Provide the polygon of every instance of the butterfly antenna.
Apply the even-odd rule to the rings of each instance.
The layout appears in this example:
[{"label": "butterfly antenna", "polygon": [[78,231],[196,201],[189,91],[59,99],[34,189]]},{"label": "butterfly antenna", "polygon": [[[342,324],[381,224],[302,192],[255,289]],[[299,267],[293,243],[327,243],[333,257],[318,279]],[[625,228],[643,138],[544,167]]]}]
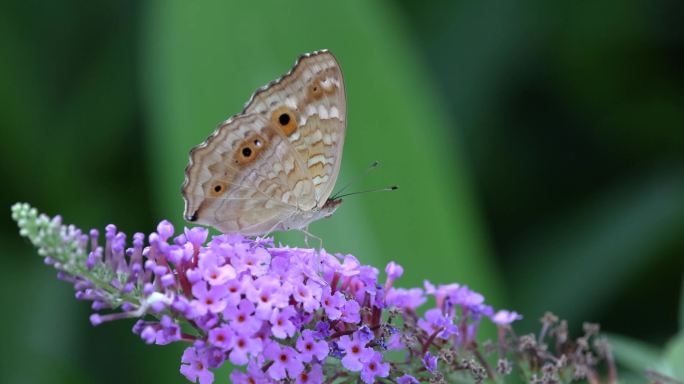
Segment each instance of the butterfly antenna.
[{"label": "butterfly antenna", "polygon": [[344,197],[361,194],[374,192],[389,191],[393,191],[398,189],[398,186],[394,185],[392,186],[391,186],[380,188],[361,191],[353,192],[341,195],[338,194],[334,199],[338,199]]},{"label": "butterfly antenna", "polygon": [[[340,196],[347,188],[364,177],[369,173],[380,165],[379,161],[373,161],[364,171],[363,173],[357,175],[344,185],[341,189],[334,193],[331,199],[336,199],[343,196]],[[344,195],[347,196],[349,195]]]}]

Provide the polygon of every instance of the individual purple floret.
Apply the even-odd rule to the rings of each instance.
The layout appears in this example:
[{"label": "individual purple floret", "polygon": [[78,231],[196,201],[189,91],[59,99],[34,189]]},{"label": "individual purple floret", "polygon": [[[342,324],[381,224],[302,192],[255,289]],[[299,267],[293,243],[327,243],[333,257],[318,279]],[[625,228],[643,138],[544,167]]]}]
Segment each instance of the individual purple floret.
[{"label": "individual purple floret", "polygon": [[371,384],[375,382],[375,377],[388,377],[390,369],[390,364],[383,362],[383,355],[379,352],[373,352],[369,358],[364,360],[363,367],[361,374],[362,381],[367,384]]},{"label": "individual purple floret", "polygon": [[182,362],[180,370],[181,373],[192,382],[198,382],[201,384],[206,384],[213,383],[214,379],[214,375],[208,368],[208,363],[206,358],[203,354],[193,347],[189,347],[184,352],[181,360]]},{"label": "individual purple floret", "polygon": [[506,326],[517,320],[522,320],[523,316],[514,311],[502,310],[498,310],[492,317],[491,315],[492,322],[500,326]]},{"label": "individual purple floret", "polygon": [[369,340],[363,336],[363,334],[358,331],[351,336],[347,335],[342,336],[337,344],[344,350],[344,356],[341,361],[343,366],[350,371],[359,372],[363,367],[363,362],[369,360],[373,355],[373,349],[366,346],[368,345]]}]

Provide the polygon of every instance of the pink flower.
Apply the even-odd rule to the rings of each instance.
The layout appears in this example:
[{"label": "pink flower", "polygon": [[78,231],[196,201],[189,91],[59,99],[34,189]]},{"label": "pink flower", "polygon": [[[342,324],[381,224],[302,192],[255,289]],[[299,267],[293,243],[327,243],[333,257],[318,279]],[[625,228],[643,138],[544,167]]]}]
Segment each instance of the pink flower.
[{"label": "pink flower", "polygon": [[256,247],[253,252],[242,252],[236,253],[236,256],[232,258],[233,262],[238,266],[237,268],[240,272],[245,271],[249,271],[252,276],[262,276],[268,271],[271,260],[271,256],[268,251],[261,247]]},{"label": "pink flower", "polygon": [[425,303],[426,299],[421,288],[416,288],[406,289],[404,288],[390,288],[387,292],[385,300],[387,305],[413,310]]},{"label": "pink flower", "polygon": [[[359,269],[361,266],[357,258],[351,255],[331,255],[322,250],[321,249],[320,256],[321,260],[325,265],[328,273],[338,273],[343,276],[350,277],[359,274]],[[343,262],[340,264],[339,258],[343,258]]]},{"label": "pink flower", "polygon": [[353,323],[353,324],[361,322],[360,315],[360,306],[357,301],[353,300],[347,300],[344,305],[341,312],[341,320],[348,323]]},{"label": "pink flower", "polygon": [[192,286],[192,294],[197,299],[195,304],[196,304],[199,316],[202,316],[208,311],[212,313],[218,313],[224,310],[227,304],[224,298],[226,292],[224,288],[219,286],[213,286],[207,290],[207,282],[200,280]]},{"label": "pink flower", "polygon": [[200,355],[195,347],[189,347],[184,352],[182,356],[180,371],[187,379],[194,383],[195,383],[199,380],[199,384],[211,384],[214,380],[214,373],[208,370],[208,363],[205,357]]},{"label": "pink flower", "polygon": [[249,336],[253,335],[261,328],[262,320],[257,319],[254,314],[255,308],[251,301],[243,299],[237,307],[233,306],[228,306],[223,313],[224,319],[228,320],[233,330],[237,333]]},{"label": "pink flower", "polygon": [[207,281],[211,286],[222,285],[236,277],[236,270],[229,264],[223,265],[223,260],[218,257],[213,251],[207,251],[200,257],[198,266],[205,281]]},{"label": "pink flower", "polygon": [[303,362],[310,362],[315,356],[320,362],[328,355],[329,347],[326,341],[320,340],[316,340],[315,336],[316,332],[309,330],[304,330],[296,343],[296,348],[300,353],[300,357]]},{"label": "pink flower", "polygon": [[451,300],[452,304],[460,305],[466,308],[476,307],[484,303],[484,296],[477,292],[471,290],[466,286],[461,286],[461,287],[452,292],[449,297]]},{"label": "pink flower", "polygon": [[233,333],[231,329],[228,325],[225,325],[220,327],[212,329],[209,332],[208,338],[210,343],[215,346],[220,348],[226,350],[230,349],[232,345]]},{"label": "pink flower", "polygon": [[402,266],[398,264],[393,261],[390,261],[387,265],[385,269],[386,274],[387,274],[389,279],[395,280],[402,276],[404,271]]},{"label": "pink flower", "polygon": [[185,228],[184,231],[185,236],[188,242],[190,242],[194,247],[198,248],[202,246],[206,240],[208,233],[208,229],[201,227],[194,227],[192,228]]},{"label": "pink flower", "polygon": [[338,291],[331,295],[331,290],[329,286],[323,289],[323,294],[321,300],[321,304],[325,311],[327,316],[332,320],[339,319],[342,313],[340,309],[344,304],[345,300],[343,294]]},{"label": "pink flower", "polygon": [[236,369],[233,370],[230,375],[230,381],[234,384],[265,384],[271,382],[267,376],[263,373],[260,366],[255,362],[257,361],[251,360],[248,365],[246,373]]},{"label": "pink flower", "polygon": [[437,367],[438,363],[438,356],[433,356],[428,350],[422,360],[424,366],[430,373],[434,372]]},{"label": "pink flower", "polygon": [[361,377],[365,384],[371,384],[375,382],[375,376],[384,377],[388,377],[390,369],[390,364],[382,362],[382,354],[378,352],[373,352],[371,357],[365,361],[364,360],[363,368],[361,372]]},{"label": "pink flower", "polygon": [[233,348],[229,356],[229,360],[236,365],[245,365],[248,361],[248,355],[256,356],[261,352],[263,348],[261,339],[237,333],[233,341]]},{"label": "pink flower", "polygon": [[441,309],[437,308],[433,308],[425,312],[424,318],[418,319],[418,326],[425,331],[428,335],[432,335],[433,333],[438,332],[438,337],[445,339],[451,334],[459,333],[457,327],[453,324],[453,320],[449,316],[444,316]]},{"label": "pink flower", "polygon": [[451,284],[444,285],[440,285],[436,287],[428,281],[426,279],[424,282],[424,286],[426,294],[430,295],[434,295],[436,300],[436,307],[441,308],[443,307],[445,299],[453,294],[459,289],[460,285],[455,283]]},{"label": "pink flower", "polygon": [[290,305],[282,309],[275,309],[272,314],[270,321],[272,325],[271,329],[273,336],[282,339],[293,336],[296,330],[296,328],[291,321],[292,317],[296,315],[296,311]]},{"label": "pink flower", "polygon": [[338,344],[346,354],[342,359],[343,366],[348,369],[355,372],[361,371],[364,365],[361,361],[370,359],[374,351],[370,348],[366,347],[366,342],[361,340],[361,337],[358,332],[353,334],[353,338],[347,335],[342,336]]},{"label": "pink flower", "polygon": [[246,295],[248,299],[256,304],[256,314],[258,318],[265,320],[269,319],[274,308],[282,308],[288,305],[289,290],[281,285],[279,281],[272,277],[262,276],[246,287]]},{"label": "pink flower", "polygon": [[174,229],[173,224],[166,220],[162,220],[158,225],[157,228],[157,232],[160,240],[165,242],[166,241],[172,236],[174,232]]},{"label": "pink flower", "polygon": [[514,311],[500,310],[494,314],[491,318],[492,322],[500,326],[505,326],[510,325],[514,321],[523,319],[521,315]]},{"label": "pink flower", "polygon": [[167,315],[163,315],[160,321],[160,329],[157,330],[156,333],[155,343],[159,345],[165,345],[170,343],[176,341],[180,340],[181,334],[180,327],[177,322]]},{"label": "pink flower", "polygon": [[247,284],[251,284],[252,280],[250,276],[245,275],[240,279],[237,278],[230,280],[222,286],[225,288],[226,294],[225,298],[228,306],[237,305],[240,301],[244,292],[244,286],[243,281],[247,281]]},{"label": "pink flower", "polygon": [[396,380],[398,384],[420,384],[418,380],[416,378],[409,374],[405,374],[402,376],[397,378]]},{"label": "pink flower", "polygon": [[294,285],[293,294],[294,300],[302,304],[305,311],[312,312],[320,307],[320,300],[322,293],[321,287],[316,283],[309,279],[306,283],[300,281]]},{"label": "pink flower", "polygon": [[267,372],[270,377],[277,380],[281,380],[287,377],[294,378],[304,370],[304,366],[297,353],[293,348],[281,345],[275,342],[270,342],[264,351],[264,357],[273,361]]},{"label": "pink flower", "polygon": [[302,371],[296,378],[296,384],[322,384],[324,381],[322,365],[318,364],[314,364],[308,372]]}]

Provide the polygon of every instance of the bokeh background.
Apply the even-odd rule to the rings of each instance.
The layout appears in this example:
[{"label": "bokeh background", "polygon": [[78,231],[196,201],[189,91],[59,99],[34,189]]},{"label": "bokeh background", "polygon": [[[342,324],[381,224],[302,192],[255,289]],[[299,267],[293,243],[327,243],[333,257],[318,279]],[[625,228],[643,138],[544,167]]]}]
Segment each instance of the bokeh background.
[{"label": "bokeh background", "polygon": [[[405,265],[404,286],[458,281],[484,293],[493,305],[519,310],[525,316],[518,333],[534,330],[545,309],[568,319],[576,333],[585,319],[602,323],[603,329],[661,347],[677,330],[677,306],[684,268],[684,9],[682,1],[654,0],[580,2],[510,1],[449,2],[371,1],[236,2],[212,1],[75,1],[3,0],[0,4],[0,147],[2,189],[0,292],[1,304],[0,383],[54,383],[187,382],[177,373],[181,348],[147,346],[129,331],[133,321],[90,327],[88,305],[73,299],[72,287],[56,280],[10,221],[9,206],[21,200],[84,228],[101,227],[113,221],[125,232],[150,231],[164,217],[181,226],[183,202],[179,190],[189,149],[210,134],[219,122],[238,112],[253,90],[287,71],[300,53],[329,47],[342,65],[347,85],[349,123],[340,182],[358,175],[371,161],[380,160],[383,166],[355,186],[356,190],[398,183],[400,191],[349,197],[334,216],[311,226],[329,251],[348,253],[381,267],[391,259]],[[297,245],[302,234],[290,233],[279,239]]]}]

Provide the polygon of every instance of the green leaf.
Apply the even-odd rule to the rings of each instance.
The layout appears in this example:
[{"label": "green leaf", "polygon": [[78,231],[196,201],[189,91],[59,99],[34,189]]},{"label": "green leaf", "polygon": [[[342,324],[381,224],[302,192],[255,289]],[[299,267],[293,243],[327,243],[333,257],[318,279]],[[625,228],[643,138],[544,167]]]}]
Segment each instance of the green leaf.
[{"label": "green leaf", "polygon": [[680,299],[679,308],[679,329],[680,333],[684,333],[684,277],[683,275],[682,284],[682,288],[681,286],[679,301]]},{"label": "green leaf", "polygon": [[668,343],[665,355],[665,360],[670,370],[669,374],[680,381],[684,381],[684,333],[680,333]]},{"label": "green leaf", "polygon": [[518,299],[522,310],[531,315],[550,310],[567,319],[571,324],[588,320],[587,316],[598,311],[601,305],[627,287],[641,274],[644,268],[656,262],[651,256],[681,238],[681,229],[684,224],[684,170],[680,168],[664,168],[635,180],[625,181],[605,191],[601,197],[565,217],[556,218],[554,223],[545,225],[528,239],[514,252],[517,261],[512,270],[513,280],[521,283],[512,287],[514,298]]},{"label": "green leaf", "polygon": [[[179,191],[190,148],[204,140],[222,120],[238,112],[254,90],[286,72],[300,53],[329,48],[340,61],[347,88],[349,122],[339,185],[358,174],[375,159],[384,165],[356,189],[396,184],[401,188],[393,194],[371,194],[348,199],[332,218],[314,223],[309,230],[324,239],[324,247],[331,252],[353,253],[363,261],[381,267],[391,259],[403,264],[407,272],[398,285],[418,285],[427,278],[440,283],[458,281],[484,293],[495,305],[500,291],[476,206],[447,114],[421,63],[397,11],[391,2],[342,1],[260,2],[257,8],[251,3],[216,1],[150,1],[144,27],[144,79],[150,130],[147,134],[149,145],[149,163],[157,213],[182,225],[183,204]],[[302,239],[302,234],[293,232],[282,237],[289,244]]]},{"label": "green leaf", "polygon": [[624,336],[613,334],[608,334],[608,340],[613,350],[616,361],[623,366],[637,373],[642,373],[648,369],[656,369],[659,365],[661,358],[661,352],[656,347],[640,341]]},{"label": "green leaf", "polygon": [[612,334],[608,335],[608,339],[613,349],[614,355],[617,363],[625,367],[638,374],[642,374],[648,370],[652,371],[684,381],[684,334],[680,333],[669,342],[664,352],[660,352],[658,348],[640,341],[635,340],[624,336]]}]

